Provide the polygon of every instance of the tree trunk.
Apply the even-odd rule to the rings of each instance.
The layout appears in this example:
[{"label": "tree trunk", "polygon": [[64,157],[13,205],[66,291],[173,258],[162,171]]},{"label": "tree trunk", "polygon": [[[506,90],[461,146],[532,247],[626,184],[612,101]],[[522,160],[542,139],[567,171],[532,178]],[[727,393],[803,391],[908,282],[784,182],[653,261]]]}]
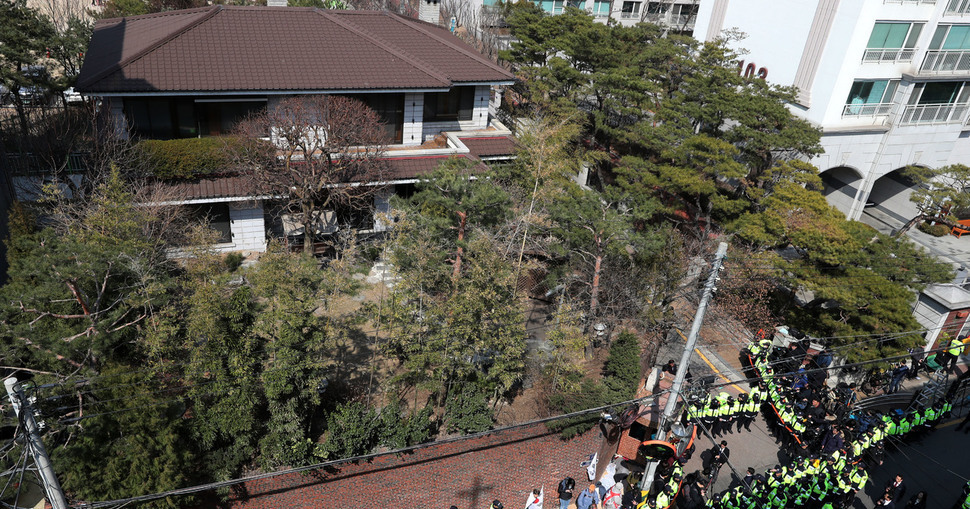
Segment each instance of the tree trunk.
[{"label": "tree trunk", "polygon": [[458,237],[457,241],[458,245],[456,251],[453,273],[452,275],[453,279],[457,279],[460,273],[463,253],[463,248],[461,244],[463,241],[466,227],[467,213],[460,211],[456,212],[460,219],[458,230]]},{"label": "tree trunk", "polygon": [[918,214],[901,227],[900,229],[894,232],[891,236],[893,239],[897,239],[904,235],[906,232],[921,221],[927,218],[927,214]]},{"label": "tree trunk", "polygon": [[590,312],[590,319],[592,320],[596,316],[598,308],[598,297],[600,286],[600,278],[602,267],[602,248],[600,235],[596,234],[595,241],[597,245],[597,252],[594,261],[594,270],[591,287]]}]

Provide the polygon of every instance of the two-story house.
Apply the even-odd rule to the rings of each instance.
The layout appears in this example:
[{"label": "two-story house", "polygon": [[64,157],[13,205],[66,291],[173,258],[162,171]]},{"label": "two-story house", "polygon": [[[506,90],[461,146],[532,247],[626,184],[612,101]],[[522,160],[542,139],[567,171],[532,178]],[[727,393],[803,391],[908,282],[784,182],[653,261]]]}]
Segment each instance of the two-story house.
[{"label": "two-story house", "polygon": [[[314,94],[350,95],[369,105],[382,118],[389,136],[387,190],[375,199],[374,212],[387,211],[389,194],[405,188],[449,157],[457,156],[477,160],[511,156],[515,147],[509,131],[489,117],[489,108],[502,97],[500,87],[513,83],[513,75],[438,26],[386,12],[325,10],[312,8],[215,6],[98,21],[76,86],[84,95],[96,97],[121,136],[156,139],[219,136],[229,132],[237,121],[251,113],[276,107],[284,97]],[[267,213],[266,202],[270,197],[256,195],[245,178],[237,175],[182,183],[184,195],[178,204],[203,209],[222,236],[221,250],[263,250],[268,232],[288,227]],[[371,220],[370,229],[381,229],[381,222]]]}]

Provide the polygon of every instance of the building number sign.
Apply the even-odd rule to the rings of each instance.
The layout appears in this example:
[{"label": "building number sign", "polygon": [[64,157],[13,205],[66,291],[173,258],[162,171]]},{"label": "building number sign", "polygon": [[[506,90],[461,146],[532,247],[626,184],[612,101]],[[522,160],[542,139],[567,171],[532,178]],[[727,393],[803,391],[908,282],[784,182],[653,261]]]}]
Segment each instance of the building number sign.
[{"label": "building number sign", "polygon": [[754,62],[748,62],[747,65],[743,59],[738,62],[738,74],[746,78],[752,78],[756,77],[762,79],[766,79],[768,72],[767,67],[762,67],[758,68]]}]

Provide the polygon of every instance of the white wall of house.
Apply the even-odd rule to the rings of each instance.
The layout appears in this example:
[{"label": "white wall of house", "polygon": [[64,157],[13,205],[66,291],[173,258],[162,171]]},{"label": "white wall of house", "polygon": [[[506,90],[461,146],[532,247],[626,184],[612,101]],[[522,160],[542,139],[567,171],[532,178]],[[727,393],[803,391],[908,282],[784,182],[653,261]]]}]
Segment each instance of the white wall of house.
[{"label": "white wall of house", "polygon": [[423,120],[424,98],[424,94],[419,92],[409,92],[405,94],[404,105],[403,145],[420,145],[424,140],[422,132]]},{"label": "white wall of house", "polygon": [[213,249],[223,252],[244,251],[265,252],[267,243],[266,238],[266,229],[262,202],[257,200],[229,202],[230,229],[232,236],[232,242],[214,245]]}]

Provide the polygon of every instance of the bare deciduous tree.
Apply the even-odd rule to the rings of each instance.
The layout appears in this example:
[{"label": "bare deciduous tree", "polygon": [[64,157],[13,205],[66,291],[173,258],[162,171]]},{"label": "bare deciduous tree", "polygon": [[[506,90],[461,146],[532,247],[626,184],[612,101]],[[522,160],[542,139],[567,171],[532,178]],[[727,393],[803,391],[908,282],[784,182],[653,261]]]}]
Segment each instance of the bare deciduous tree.
[{"label": "bare deciduous tree", "polygon": [[276,107],[242,121],[237,126],[236,132],[249,140],[264,140],[269,135],[271,142],[259,141],[243,152],[239,162],[259,190],[282,198],[285,208],[302,227],[306,245],[311,246],[314,239],[314,226],[325,212],[347,207],[356,208],[368,206],[367,201],[381,188],[376,184],[384,181],[387,162],[384,157],[387,138],[385,127],[377,113],[358,100],[341,96],[320,95],[292,97],[282,100]]}]

